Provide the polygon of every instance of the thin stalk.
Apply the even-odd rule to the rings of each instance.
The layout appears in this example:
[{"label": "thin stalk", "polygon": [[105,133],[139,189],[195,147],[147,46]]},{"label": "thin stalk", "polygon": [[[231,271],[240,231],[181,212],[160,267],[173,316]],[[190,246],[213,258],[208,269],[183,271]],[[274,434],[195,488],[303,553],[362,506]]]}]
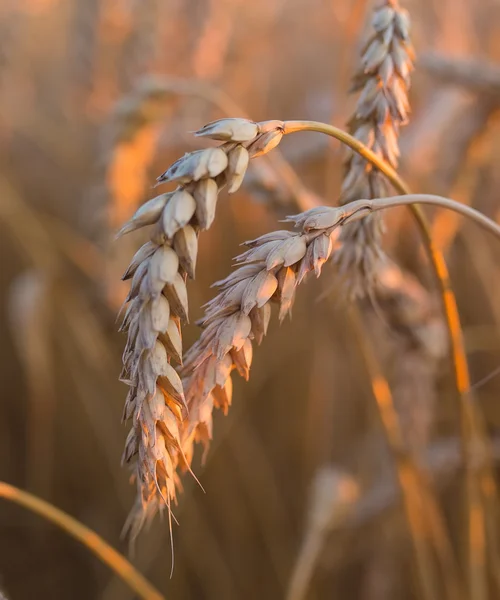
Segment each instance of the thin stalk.
[{"label": "thin stalk", "polygon": [[413,543],[417,568],[422,591],[423,598],[430,600],[439,598],[438,586],[432,553],[429,548],[428,539],[431,534],[427,508],[428,502],[426,486],[422,485],[422,479],[418,463],[407,449],[390,389],[382,371],[376,355],[371,346],[366,340],[366,332],[362,323],[360,314],[357,308],[350,310],[350,321],[355,331],[370,379],[373,396],[375,398],[387,441],[396,462],[396,469],[402,493],[403,501]]},{"label": "thin stalk", "polygon": [[[462,596],[459,572],[444,520],[430,483],[430,478],[425,468],[411,452],[405,442],[391,392],[373,348],[366,337],[366,332],[362,325],[362,318],[358,304],[353,302],[348,313],[350,323],[363,356],[370,381],[373,396],[376,402],[386,438],[395,462],[397,474],[409,527],[423,594],[427,597],[435,594],[435,576],[432,567],[432,557],[429,553],[426,536],[422,535],[425,531],[432,539],[442,573],[447,596],[451,600],[459,600]],[[351,208],[352,203],[337,209],[340,213]],[[300,557],[296,569],[300,568],[302,564]],[[295,569],[292,575],[292,583],[296,578]],[[423,522],[423,527],[416,525]],[[305,597],[305,593],[297,598]]]},{"label": "thin stalk", "polygon": [[0,482],[0,496],[33,512],[52,522],[85,546],[113,571],[141,598],[145,600],[165,600],[163,595],[120,554],[92,530],[64,512],[45,501],[31,494],[4,482]]},{"label": "thin stalk", "polygon": [[308,596],[316,567],[323,551],[325,540],[325,533],[317,529],[311,529],[307,534],[307,536],[302,546],[291,576],[286,597],[286,600],[305,600]]},{"label": "thin stalk", "polygon": [[402,206],[418,204],[425,204],[447,209],[458,213],[473,221],[478,225],[487,231],[500,238],[500,226],[494,221],[475,209],[467,205],[462,204],[456,201],[442,196],[427,194],[409,194],[405,195],[355,201],[338,209],[350,214],[354,214],[363,210],[376,211]]},{"label": "thin stalk", "polygon": [[[459,404],[463,442],[463,451],[466,470],[466,486],[468,502],[468,552],[469,582],[471,597],[478,600],[485,599],[486,560],[485,536],[479,533],[484,533],[484,509],[477,479],[485,480],[496,489],[494,478],[489,464],[486,473],[472,464],[471,456],[475,445],[484,446],[482,433],[470,391],[470,376],[466,356],[462,330],[455,296],[451,287],[447,265],[441,252],[433,243],[428,222],[422,210],[414,204],[410,204],[410,209],[417,223],[440,290],[442,305],[447,327],[450,344],[454,377],[459,397]],[[331,125],[313,121],[285,121],[284,126],[284,134],[302,131],[313,131],[325,134],[335,138],[348,146],[362,156],[386,176],[400,194],[409,194],[410,190],[394,169],[382,159],[349,134]]]}]

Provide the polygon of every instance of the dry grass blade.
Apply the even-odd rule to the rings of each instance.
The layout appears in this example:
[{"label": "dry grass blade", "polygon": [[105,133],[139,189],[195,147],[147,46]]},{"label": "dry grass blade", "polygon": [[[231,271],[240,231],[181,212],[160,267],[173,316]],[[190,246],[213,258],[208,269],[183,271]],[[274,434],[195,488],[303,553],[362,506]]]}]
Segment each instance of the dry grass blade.
[{"label": "dry grass blade", "polygon": [[139,597],[145,600],[164,600],[164,596],[159,592],[122,556],[93,531],[69,515],[50,504],[26,492],[4,482],[0,482],[0,496],[10,501],[20,505],[52,522],[85,546],[132,588]]}]

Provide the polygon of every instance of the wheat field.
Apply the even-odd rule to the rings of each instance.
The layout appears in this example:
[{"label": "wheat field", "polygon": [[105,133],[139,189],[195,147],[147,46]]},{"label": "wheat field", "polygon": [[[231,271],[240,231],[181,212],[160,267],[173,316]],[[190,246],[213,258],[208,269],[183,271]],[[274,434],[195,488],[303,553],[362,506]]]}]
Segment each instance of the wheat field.
[{"label": "wheat field", "polygon": [[0,548],[0,599],[225,599],[494,600],[500,597],[500,543],[497,460],[500,456],[500,314],[499,305],[500,141],[500,3],[496,0],[309,0],[3,0],[0,4]]}]

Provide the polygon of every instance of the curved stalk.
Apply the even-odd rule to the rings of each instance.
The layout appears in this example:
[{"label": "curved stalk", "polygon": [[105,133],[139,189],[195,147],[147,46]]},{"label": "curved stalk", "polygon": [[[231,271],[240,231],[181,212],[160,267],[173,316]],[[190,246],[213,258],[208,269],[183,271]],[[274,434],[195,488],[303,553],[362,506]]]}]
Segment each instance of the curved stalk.
[{"label": "curved stalk", "polygon": [[309,131],[322,133],[338,140],[348,146],[362,156],[369,162],[380,170],[389,180],[398,191],[403,194],[410,194],[409,189],[405,182],[401,179],[395,170],[388,163],[358,140],[345,131],[332,125],[315,121],[301,120],[293,121],[284,121],[283,131],[284,135],[299,132]]},{"label": "curved stalk", "polygon": [[[418,225],[425,243],[426,249],[439,285],[452,353],[455,380],[458,392],[464,401],[468,400],[470,384],[470,379],[458,309],[455,297],[451,288],[448,270],[443,256],[433,243],[426,217],[417,206],[411,204],[410,209]],[[299,120],[295,121],[284,121],[284,135],[301,131],[312,131],[322,133],[335,138],[345,144],[365,158],[386,176],[398,192],[405,195],[410,193],[408,186],[399,176],[396,171],[379,156],[348,133],[334,126],[316,121]]]},{"label": "curved stalk", "polygon": [[[454,378],[459,396],[464,460],[466,468],[466,486],[468,502],[468,547],[469,581],[471,597],[484,598],[483,584],[486,553],[484,533],[485,526],[481,487],[488,487],[496,497],[496,485],[492,471],[490,457],[485,449],[483,428],[472,400],[469,370],[466,357],[464,341],[456,299],[451,286],[448,269],[443,255],[433,242],[428,222],[421,208],[411,203],[409,207],[418,225],[440,290],[441,300],[449,337]],[[285,134],[303,131],[313,131],[325,134],[335,138],[348,146],[362,156],[385,175],[399,193],[407,195],[411,192],[408,187],[391,166],[353,137],[339,128],[321,122],[301,120],[302,121],[285,121],[283,130]],[[474,466],[474,446],[481,448],[483,461],[480,467]]]},{"label": "curved stalk", "polygon": [[362,216],[363,210],[376,211],[402,206],[410,206],[416,204],[423,204],[435,206],[456,212],[473,221],[482,228],[491,233],[500,239],[500,226],[494,221],[472,207],[462,204],[452,199],[436,195],[428,194],[407,194],[366,200],[362,199],[350,203],[342,207],[338,210],[348,214],[356,215],[357,212]]},{"label": "curved stalk", "polygon": [[4,482],[0,482],[0,496],[19,505],[35,513],[52,522],[62,529],[85,546],[113,571],[143,600],[164,600],[164,596],[135,569],[132,564],[128,561],[97,534],[93,531],[69,515],[45,501],[31,494]]}]

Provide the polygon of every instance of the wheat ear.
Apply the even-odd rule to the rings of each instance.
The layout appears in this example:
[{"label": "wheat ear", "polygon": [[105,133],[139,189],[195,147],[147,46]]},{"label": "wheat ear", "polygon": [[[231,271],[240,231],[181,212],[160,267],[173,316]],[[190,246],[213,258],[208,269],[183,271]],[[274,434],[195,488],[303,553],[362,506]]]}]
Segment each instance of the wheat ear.
[{"label": "wheat ear", "polygon": [[199,130],[196,135],[226,142],[220,146],[187,153],[158,178],[158,184],[175,182],[179,185],[175,191],[161,195],[146,202],[122,228],[119,236],[152,224],[151,239],[138,250],[122,278],[132,279],[122,329],[128,331],[128,339],[123,355],[122,379],[130,387],[124,410],[124,420],[132,420],[132,427],[127,439],[123,459],[127,463],[134,459],[134,474],[138,489],[137,500],[123,530],[135,539],[145,520],[167,506],[170,512],[171,502],[176,500],[176,489],[180,484],[176,471],[182,452],[179,429],[187,414],[182,382],[171,362],[182,362],[181,323],[188,320],[187,278],[194,278],[198,246],[198,234],[212,225],[220,189],[227,186],[229,194],[235,192],[241,184],[250,158],[264,154],[275,146],[283,135],[281,121],[258,123],[243,119],[222,119]]},{"label": "wheat ear", "polygon": [[[408,92],[410,84],[410,74],[413,68],[414,53],[409,36],[409,20],[407,12],[401,9],[396,0],[387,0],[374,10],[371,24],[373,31],[363,50],[360,68],[354,78],[352,91],[360,92],[354,113],[348,123],[351,134],[396,170],[399,156],[398,138],[400,126],[407,122],[409,110]],[[381,247],[382,223],[378,215],[343,228],[341,235],[342,246],[335,257],[340,273],[344,275],[346,289],[351,297],[360,297],[377,282],[380,266],[384,261],[384,254]],[[345,165],[346,170],[341,189],[340,203],[345,204],[360,198],[377,198],[387,194],[387,184],[382,174],[357,154],[350,152]]]}]

